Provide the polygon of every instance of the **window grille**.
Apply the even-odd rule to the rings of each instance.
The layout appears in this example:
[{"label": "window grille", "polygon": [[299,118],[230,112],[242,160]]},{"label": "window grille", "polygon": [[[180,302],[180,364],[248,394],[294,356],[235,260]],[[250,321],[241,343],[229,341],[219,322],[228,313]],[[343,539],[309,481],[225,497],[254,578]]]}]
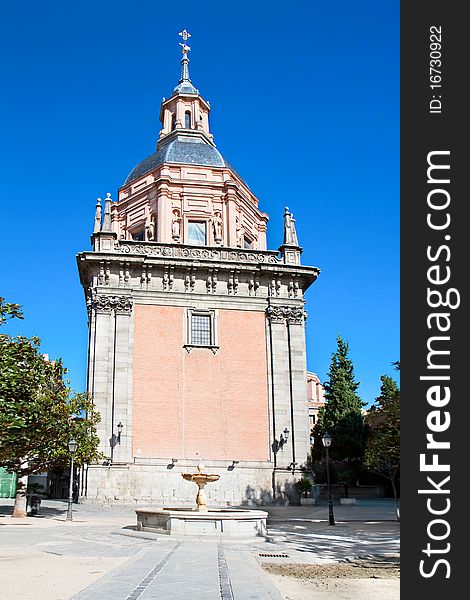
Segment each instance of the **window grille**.
[{"label": "window grille", "polygon": [[191,320],[191,344],[196,345],[204,346],[208,346],[212,344],[211,333],[211,315],[201,315],[193,314]]}]

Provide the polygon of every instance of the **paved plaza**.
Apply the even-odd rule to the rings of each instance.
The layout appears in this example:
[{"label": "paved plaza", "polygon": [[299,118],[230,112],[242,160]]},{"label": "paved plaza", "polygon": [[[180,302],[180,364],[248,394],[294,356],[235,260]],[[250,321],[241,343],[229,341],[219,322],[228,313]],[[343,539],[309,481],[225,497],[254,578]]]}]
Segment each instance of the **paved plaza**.
[{"label": "paved plaza", "polygon": [[121,505],[103,506],[80,504],[73,506],[73,522],[65,522],[67,504],[62,501],[43,501],[39,516],[13,520],[10,516],[13,500],[0,500],[0,584],[5,598],[28,600],[144,600],[282,600],[289,597],[261,567],[261,563],[288,564],[323,564],[359,558],[396,557],[399,552],[399,525],[395,520],[394,503],[384,499],[374,500],[361,500],[353,507],[335,506],[336,527],[328,526],[328,506],[284,506],[262,507],[269,512],[267,541],[248,543],[195,539],[139,534],[132,529],[136,521],[134,507]]}]

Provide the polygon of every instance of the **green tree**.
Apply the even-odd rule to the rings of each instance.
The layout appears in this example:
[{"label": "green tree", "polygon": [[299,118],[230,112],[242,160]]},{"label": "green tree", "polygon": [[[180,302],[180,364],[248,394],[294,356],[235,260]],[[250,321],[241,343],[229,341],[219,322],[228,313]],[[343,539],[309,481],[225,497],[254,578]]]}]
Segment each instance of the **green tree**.
[{"label": "green tree", "polygon": [[3,297],[0,297],[0,325],[4,324],[9,318],[17,317],[18,318],[23,319],[23,315],[20,304],[7,303]]},{"label": "green tree", "polygon": [[331,449],[332,458],[337,460],[360,463],[364,452],[366,431],[362,411],[364,404],[356,392],[359,386],[355,379],[353,363],[349,356],[349,345],[338,335],[337,340],[337,351],[333,353],[328,375],[328,379],[324,384],[326,404],[319,412],[318,425],[315,429],[315,442],[320,439],[324,432],[329,432],[333,439]]},{"label": "green tree", "polygon": [[382,382],[380,394],[376,399],[376,404],[368,411],[367,420],[370,430],[364,457],[364,465],[369,469],[390,480],[392,487],[397,508],[397,517],[399,514],[396,482],[400,467],[400,391],[397,384],[391,377],[385,375],[380,378]]},{"label": "green tree", "polygon": [[[87,393],[72,393],[64,376],[66,372],[60,360],[50,361],[40,353],[40,343],[38,338],[13,337],[0,333],[0,464],[19,476],[13,516],[21,517],[26,515],[26,492],[28,475],[69,464],[68,441],[73,437],[79,443],[75,458],[78,465],[98,459],[101,454],[97,451],[99,440],[96,434],[96,425],[101,419]],[[8,305],[2,299],[0,306],[0,323],[13,316],[23,317],[19,305]],[[77,414],[84,418],[74,418]]]}]

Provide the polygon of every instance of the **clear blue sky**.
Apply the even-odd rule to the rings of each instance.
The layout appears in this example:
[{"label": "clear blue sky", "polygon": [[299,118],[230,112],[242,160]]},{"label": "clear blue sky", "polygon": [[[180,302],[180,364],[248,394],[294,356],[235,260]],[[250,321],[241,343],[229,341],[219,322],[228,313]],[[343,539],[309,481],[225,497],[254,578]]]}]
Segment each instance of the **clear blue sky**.
[{"label": "clear blue sky", "polygon": [[[86,310],[75,261],[77,252],[89,249],[96,197],[116,192],[136,163],[153,152],[159,128],[158,116],[161,99],[169,96],[179,77],[179,31],[185,27],[192,33],[190,74],[193,82],[212,105],[211,126],[218,148],[246,180],[269,215],[268,244],[275,250],[282,242],[282,208],[288,205],[295,215],[304,264],[319,266],[323,272],[307,294],[308,367],[325,380],[337,333],[349,342],[362,398],[369,403],[378,395],[381,373],[396,374],[389,363],[399,359],[399,1],[347,0],[280,2],[109,1],[73,2],[2,2],[1,69],[4,88],[0,102],[2,201],[0,295],[24,305],[25,321],[11,323],[4,331],[42,338],[42,349],[52,357],[62,357],[77,390],[86,387]],[[280,171],[293,174],[279,180]]]}]

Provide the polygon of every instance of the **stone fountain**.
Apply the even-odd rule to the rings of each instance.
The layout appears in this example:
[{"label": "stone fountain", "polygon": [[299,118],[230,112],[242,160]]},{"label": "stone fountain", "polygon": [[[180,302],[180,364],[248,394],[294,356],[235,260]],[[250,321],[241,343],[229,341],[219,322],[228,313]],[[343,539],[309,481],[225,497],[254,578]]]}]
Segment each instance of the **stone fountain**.
[{"label": "stone fountain", "polygon": [[200,462],[197,467],[198,472],[194,474],[185,473],[181,474],[184,479],[196,483],[198,487],[198,492],[196,498],[197,511],[202,512],[208,512],[207,503],[207,499],[204,488],[207,483],[218,481],[221,475],[215,474],[210,474],[204,473],[204,465]]},{"label": "stone fountain", "polygon": [[197,473],[183,473],[182,476],[185,480],[193,482],[198,486],[195,509],[167,508],[150,508],[136,509],[137,519],[137,530],[169,535],[243,539],[258,538],[266,535],[266,521],[268,513],[260,510],[228,509],[208,509],[207,504],[207,498],[204,488],[209,483],[219,481],[220,475],[216,474],[209,474],[204,472],[205,467],[201,462],[197,467]]}]

